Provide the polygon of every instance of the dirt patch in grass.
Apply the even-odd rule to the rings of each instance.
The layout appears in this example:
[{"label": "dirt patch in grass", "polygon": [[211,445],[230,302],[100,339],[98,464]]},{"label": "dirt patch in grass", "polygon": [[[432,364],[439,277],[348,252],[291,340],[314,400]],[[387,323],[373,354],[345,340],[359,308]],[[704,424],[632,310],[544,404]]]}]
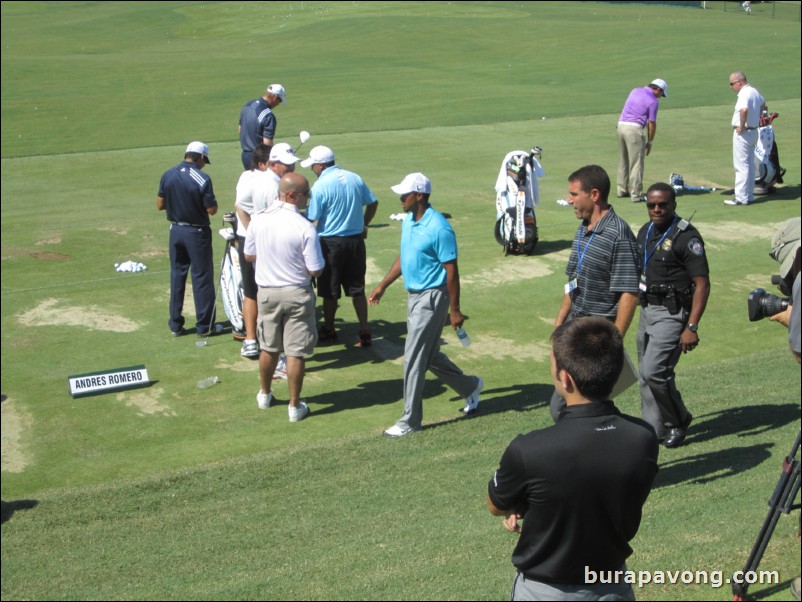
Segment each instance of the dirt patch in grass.
[{"label": "dirt patch in grass", "polygon": [[50,326],[54,325],[63,326],[78,326],[93,330],[128,333],[139,330],[140,324],[122,316],[110,313],[96,306],[82,307],[76,307],[64,305],[57,299],[46,299],[34,308],[17,316],[18,321],[25,326]]},{"label": "dirt patch in grass", "polygon": [[177,413],[160,400],[164,395],[164,389],[160,387],[143,390],[139,390],[132,392],[121,393],[116,396],[117,400],[125,403],[126,406],[134,408],[137,412],[137,416],[177,416]]},{"label": "dirt patch in grass", "polygon": [[460,279],[462,284],[489,287],[494,287],[502,284],[543,277],[553,273],[553,267],[560,258],[557,254],[552,254],[548,259],[531,257],[524,258],[520,257],[508,257],[502,262],[475,274],[460,274]]},{"label": "dirt patch in grass", "polygon": [[33,420],[31,415],[26,411],[18,406],[13,399],[9,398],[2,405],[1,417],[2,421],[1,466],[3,472],[21,473],[30,465],[32,461],[25,442],[26,436],[32,426]]},{"label": "dirt patch in grass", "polygon": [[63,254],[48,252],[36,252],[29,254],[36,259],[44,261],[64,261],[69,260],[70,256]]},{"label": "dirt patch in grass", "polygon": [[[509,358],[521,362],[527,361],[540,362],[547,361],[549,357],[551,348],[549,344],[536,342],[528,344],[520,345],[509,339],[481,334],[477,336],[472,335],[472,346],[459,350],[460,354],[472,354],[476,356],[487,357],[497,359]],[[448,340],[449,345],[442,348],[453,360],[459,363],[457,353],[449,353],[449,347],[454,348],[458,347],[455,336],[453,340]]]},{"label": "dirt patch in grass", "polygon": [[35,245],[38,246],[53,244],[59,244],[62,240],[60,236],[56,236],[48,239],[43,239],[35,242]]},{"label": "dirt patch in grass", "polygon": [[734,221],[728,222],[712,222],[708,223],[704,222],[694,223],[704,239],[706,244],[712,248],[716,248],[714,241],[727,242],[746,242],[757,239],[762,239],[766,240],[766,253],[768,253],[771,240],[779,224],[775,225],[760,225]]}]

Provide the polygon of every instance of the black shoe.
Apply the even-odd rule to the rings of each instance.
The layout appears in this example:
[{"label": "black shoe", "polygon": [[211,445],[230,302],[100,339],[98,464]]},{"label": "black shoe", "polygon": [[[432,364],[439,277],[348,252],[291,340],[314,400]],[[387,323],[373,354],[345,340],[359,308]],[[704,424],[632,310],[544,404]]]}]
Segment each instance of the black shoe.
[{"label": "black shoe", "polygon": [[319,328],[318,335],[318,343],[321,344],[336,343],[338,339],[338,336],[335,329],[333,328],[330,329],[323,326]]},{"label": "black shoe", "polygon": [[666,438],[663,444],[666,448],[675,448],[681,445],[686,438],[687,432],[685,428],[675,427],[670,429]]},{"label": "black shoe", "polygon": [[176,331],[171,331],[172,336],[175,337],[179,337],[185,334],[186,332],[184,328],[183,327]]}]

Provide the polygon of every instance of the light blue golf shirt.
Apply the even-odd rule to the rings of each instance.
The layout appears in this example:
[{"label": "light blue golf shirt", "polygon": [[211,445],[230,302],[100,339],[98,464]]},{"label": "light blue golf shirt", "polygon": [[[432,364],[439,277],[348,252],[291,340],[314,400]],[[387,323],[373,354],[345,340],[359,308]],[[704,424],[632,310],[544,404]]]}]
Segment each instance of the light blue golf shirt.
[{"label": "light blue golf shirt", "polygon": [[342,169],[337,164],[325,169],[312,187],[306,215],[310,221],[317,221],[317,230],[320,237],[343,236],[350,236],[361,234],[365,228],[363,206],[372,204],[377,200],[359,175]]},{"label": "light blue golf shirt", "polygon": [[401,267],[405,288],[410,291],[420,291],[440,287],[446,283],[447,276],[443,264],[457,259],[457,248],[455,234],[448,221],[430,206],[419,221],[415,221],[412,213],[408,214],[402,223],[401,248],[400,255]]}]

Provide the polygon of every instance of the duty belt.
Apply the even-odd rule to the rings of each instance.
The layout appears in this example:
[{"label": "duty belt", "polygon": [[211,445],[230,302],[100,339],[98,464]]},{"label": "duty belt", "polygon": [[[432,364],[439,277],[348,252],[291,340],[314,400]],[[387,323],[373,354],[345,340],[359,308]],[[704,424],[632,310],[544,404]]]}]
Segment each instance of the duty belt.
[{"label": "duty belt", "polygon": [[665,305],[666,295],[653,294],[647,293],[645,296],[648,305],[663,306]]}]

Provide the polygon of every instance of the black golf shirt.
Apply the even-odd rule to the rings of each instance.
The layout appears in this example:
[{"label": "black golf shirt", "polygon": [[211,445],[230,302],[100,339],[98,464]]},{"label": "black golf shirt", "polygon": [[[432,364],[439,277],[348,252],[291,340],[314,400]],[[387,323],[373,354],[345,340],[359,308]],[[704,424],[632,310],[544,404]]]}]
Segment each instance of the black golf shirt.
[{"label": "black golf shirt", "polygon": [[560,584],[584,584],[586,566],[595,571],[620,569],[632,551],[629,542],[636,534],[641,520],[642,507],[649,494],[657,469],[658,443],[653,430],[644,421],[621,414],[611,401],[567,406],[554,426],[516,437],[504,452],[498,469],[487,487],[490,500],[499,510],[515,510],[523,515],[522,531],[512,557],[513,564],[528,578],[542,582]]}]

